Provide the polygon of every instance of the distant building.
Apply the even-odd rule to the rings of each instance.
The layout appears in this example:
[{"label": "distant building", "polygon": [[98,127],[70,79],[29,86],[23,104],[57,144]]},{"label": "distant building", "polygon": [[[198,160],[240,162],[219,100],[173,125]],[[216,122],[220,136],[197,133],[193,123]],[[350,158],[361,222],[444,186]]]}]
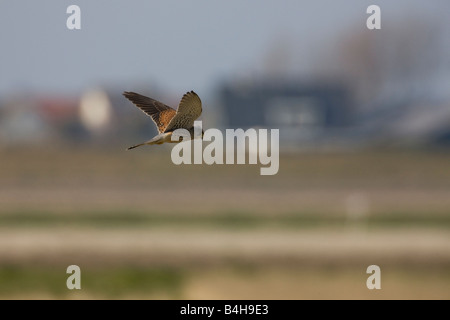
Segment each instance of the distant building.
[{"label": "distant building", "polygon": [[[123,148],[131,142],[141,139],[145,139],[155,133],[156,129],[151,119],[147,117],[137,108],[122,96],[123,89],[107,89],[100,88],[88,90],[79,96],[75,96],[32,94],[23,94],[0,101],[0,147],[7,146],[39,145],[43,143],[60,144],[96,144],[104,146],[111,145]],[[147,95],[153,95],[156,90]]]},{"label": "distant building", "polygon": [[345,87],[337,83],[332,83],[272,82],[255,83],[223,86],[220,92],[220,98],[227,128],[241,128],[246,129],[251,127],[280,128],[280,138],[286,142],[304,142],[316,139],[333,130],[345,127],[352,123],[352,107],[349,94]]},{"label": "distant building", "polygon": [[67,127],[71,125],[74,114],[76,113],[77,103],[76,99],[56,97],[37,97],[24,95],[20,97],[3,102],[0,114],[0,144],[7,146],[27,145],[40,144],[44,142],[58,143],[65,138],[63,132]]},{"label": "distant building", "polygon": [[366,115],[367,120],[362,122],[361,126],[368,132],[368,142],[375,141],[379,144],[382,143],[392,145],[410,146],[439,145],[446,146],[450,145],[450,104],[447,102],[423,102],[414,101],[407,103],[387,106],[382,112]]}]

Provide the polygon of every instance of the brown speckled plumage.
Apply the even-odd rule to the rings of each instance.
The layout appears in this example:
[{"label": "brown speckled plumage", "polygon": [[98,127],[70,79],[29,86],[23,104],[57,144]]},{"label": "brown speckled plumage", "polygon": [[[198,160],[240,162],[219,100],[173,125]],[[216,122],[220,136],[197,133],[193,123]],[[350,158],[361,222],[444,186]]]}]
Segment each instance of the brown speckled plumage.
[{"label": "brown speckled plumage", "polygon": [[195,120],[201,115],[202,109],[201,100],[193,90],[183,95],[177,111],[174,109],[158,101],[134,92],[124,92],[123,95],[145,113],[152,118],[158,129],[159,135],[144,143],[128,148],[128,150],[146,144],[161,144],[165,142],[171,142],[167,133],[170,133],[179,128],[183,128],[193,132],[193,125]]},{"label": "brown speckled plumage", "polygon": [[122,94],[145,113],[150,116],[155,123],[157,127],[159,133],[163,133],[170,121],[176,114],[176,110],[158,101],[148,97],[132,92],[125,92]]}]

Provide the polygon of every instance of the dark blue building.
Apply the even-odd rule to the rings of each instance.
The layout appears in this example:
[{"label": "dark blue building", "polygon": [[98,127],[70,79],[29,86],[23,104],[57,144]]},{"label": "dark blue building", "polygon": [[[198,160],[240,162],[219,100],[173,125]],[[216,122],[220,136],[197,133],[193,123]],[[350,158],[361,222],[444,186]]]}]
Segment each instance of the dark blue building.
[{"label": "dark blue building", "polygon": [[352,120],[352,107],[348,90],[339,84],[328,84],[322,83],[310,84],[291,82],[282,83],[274,82],[264,82],[260,83],[237,85],[224,85],[220,92],[220,97],[226,118],[226,125],[231,128],[268,127],[298,128],[327,127],[342,127],[350,124]]}]

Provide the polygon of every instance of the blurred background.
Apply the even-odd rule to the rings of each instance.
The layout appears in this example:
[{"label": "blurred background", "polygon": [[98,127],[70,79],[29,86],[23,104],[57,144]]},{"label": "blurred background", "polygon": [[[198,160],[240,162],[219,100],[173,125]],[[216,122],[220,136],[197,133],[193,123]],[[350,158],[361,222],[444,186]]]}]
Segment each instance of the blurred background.
[{"label": "blurred background", "polygon": [[[450,3],[444,0],[362,1],[188,1],[41,1],[0,1],[0,299],[450,299]],[[126,152],[125,148],[150,138],[156,133],[153,122],[122,96],[122,91],[135,91],[176,107],[183,93],[194,89],[203,101],[203,128],[280,128],[280,170],[276,176],[259,176],[259,165],[172,165],[169,146],[146,147]],[[66,289],[66,268],[73,263],[81,268],[81,290]],[[367,9],[372,3],[381,7],[381,30],[367,30]],[[81,30],[68,30],[66,7],[74,4],[81,8]],[[381,290],[367,290],[368,265],[381,267]]]}]

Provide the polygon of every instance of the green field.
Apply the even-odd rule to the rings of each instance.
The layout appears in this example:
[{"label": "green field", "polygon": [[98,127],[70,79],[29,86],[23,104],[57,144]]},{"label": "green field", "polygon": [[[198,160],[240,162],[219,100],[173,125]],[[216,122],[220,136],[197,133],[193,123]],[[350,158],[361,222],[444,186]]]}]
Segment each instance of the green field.
[{"label": "green field", "polygon": [[[450,154],[442,151],[401,151],[383,150],[340,153],[286,153],[281,155],[279,173],[274,176],[259,176],[259,165],[173,165],[170,161],[170,148],[144,148],[131,152],[80,148],[26,149],[2,149],[0,159],[0,298],[5,299],[130,299],[366,299],[450,299]],[[82,269],[82,290],[71,291],[66,288],[66,267],[74,263]],[[382,290],[366,289],[366,267],[372,264],[379,265],[382,271]]]}]

